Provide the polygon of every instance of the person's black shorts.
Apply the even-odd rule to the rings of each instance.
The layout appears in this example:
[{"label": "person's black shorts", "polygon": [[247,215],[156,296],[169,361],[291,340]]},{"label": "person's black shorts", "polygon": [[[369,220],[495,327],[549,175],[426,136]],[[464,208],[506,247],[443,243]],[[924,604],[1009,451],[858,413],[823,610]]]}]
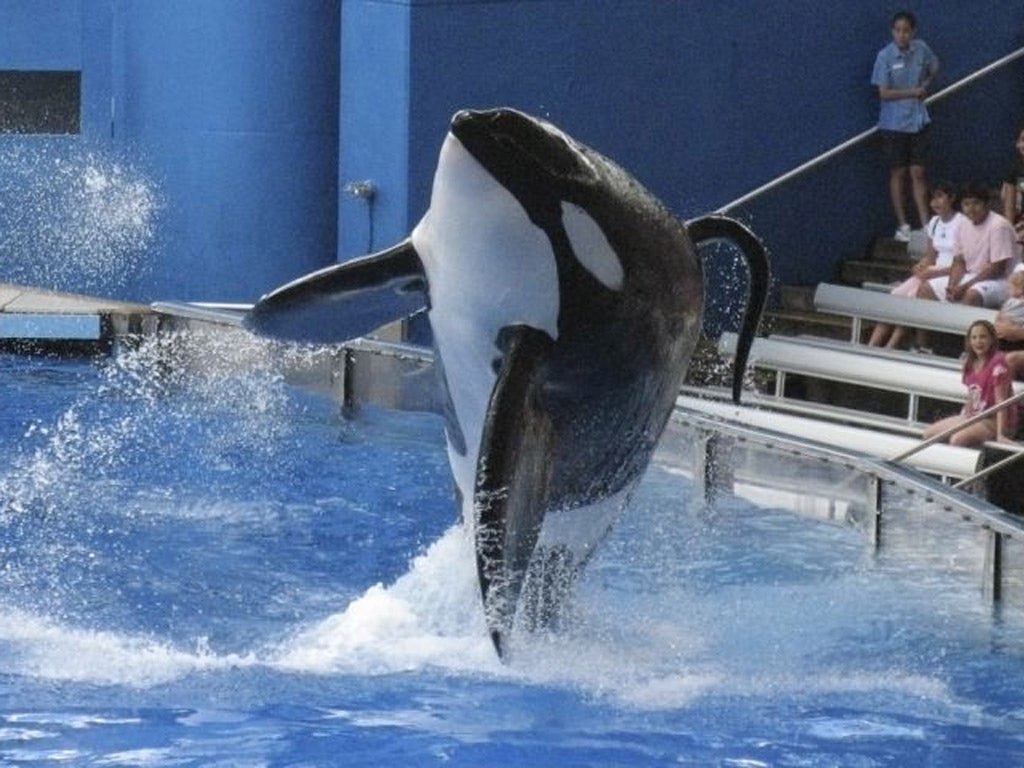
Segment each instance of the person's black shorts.
[{"label": "person's black shorts", "polygon": [[880,129],[880,133],[883,151],[891,168],[907,167],[913,165],[924,166],[929,146],[929,129],[927,125],[917,133],[910,133]]}]

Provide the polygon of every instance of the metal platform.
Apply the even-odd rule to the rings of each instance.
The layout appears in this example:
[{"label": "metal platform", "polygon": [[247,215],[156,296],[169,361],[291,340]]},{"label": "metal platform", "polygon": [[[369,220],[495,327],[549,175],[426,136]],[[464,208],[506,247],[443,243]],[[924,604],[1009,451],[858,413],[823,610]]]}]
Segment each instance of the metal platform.
[{"label": "metal platform", "polygon": [[47,349],[64,347],[98,349],[108,346],[119,336],[156,332],[159,319],[148,305],[132,303],[4,283],[0,283],[0,344],[31,349]]}]

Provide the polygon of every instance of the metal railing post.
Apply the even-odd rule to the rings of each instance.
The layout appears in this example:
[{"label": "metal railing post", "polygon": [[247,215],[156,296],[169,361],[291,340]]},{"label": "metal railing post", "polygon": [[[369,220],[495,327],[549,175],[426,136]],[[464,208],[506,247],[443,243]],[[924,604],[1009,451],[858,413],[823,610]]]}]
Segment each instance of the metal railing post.
[{"label": "metal railing post", "polygon": [[997,462],[954,484],[952,487],[957,488],[963,488],[970,484],[1002,469],[1021,460],[1024,455],[1024,449],[1013,453]]}]

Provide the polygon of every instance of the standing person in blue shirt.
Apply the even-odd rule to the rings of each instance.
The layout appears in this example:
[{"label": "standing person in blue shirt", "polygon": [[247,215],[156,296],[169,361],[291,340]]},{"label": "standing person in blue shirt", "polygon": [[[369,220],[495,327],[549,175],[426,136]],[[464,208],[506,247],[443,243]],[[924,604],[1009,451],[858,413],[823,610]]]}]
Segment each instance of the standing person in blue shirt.
[{"label": "standing person in blue shirt", "polygon": [[879,130],[884,151],[890,166],[890,195],[898,226],[895,238],[908,243],[911,230],[906,213],[905,201],[908,172],[911,181],[913,198],[922,228],[929,219],[928,188],[924,167],[928,146],[928,129],[930,118],[924,103],[929,87],[939,68],[939,61],[925,42],[915,38],[917,25],[915,16],[907,11],[899,11],[893,16],[891,29],[893,41],[878,53],[870,82],[878,88],[880,104]]}]

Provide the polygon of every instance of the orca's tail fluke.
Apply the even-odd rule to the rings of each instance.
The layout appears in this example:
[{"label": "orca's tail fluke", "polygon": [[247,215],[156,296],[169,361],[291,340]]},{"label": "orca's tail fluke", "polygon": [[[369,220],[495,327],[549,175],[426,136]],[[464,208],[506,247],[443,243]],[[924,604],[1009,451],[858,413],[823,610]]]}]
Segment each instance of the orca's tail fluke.
[{"label": "orca's tail fluke", "polygon": [[746,226],[733,218],[717,214],[711,214],[687,222],[687,228],[697,247],[704,243],[716,240],[726,241],[738,247],[747,262],[749,279],[747,300],[734,358],[732,391],[733,401],[739,403],[743,380],[751,347],[767,302],[770,282],[770,267],[766,250],[758,237]]}]

